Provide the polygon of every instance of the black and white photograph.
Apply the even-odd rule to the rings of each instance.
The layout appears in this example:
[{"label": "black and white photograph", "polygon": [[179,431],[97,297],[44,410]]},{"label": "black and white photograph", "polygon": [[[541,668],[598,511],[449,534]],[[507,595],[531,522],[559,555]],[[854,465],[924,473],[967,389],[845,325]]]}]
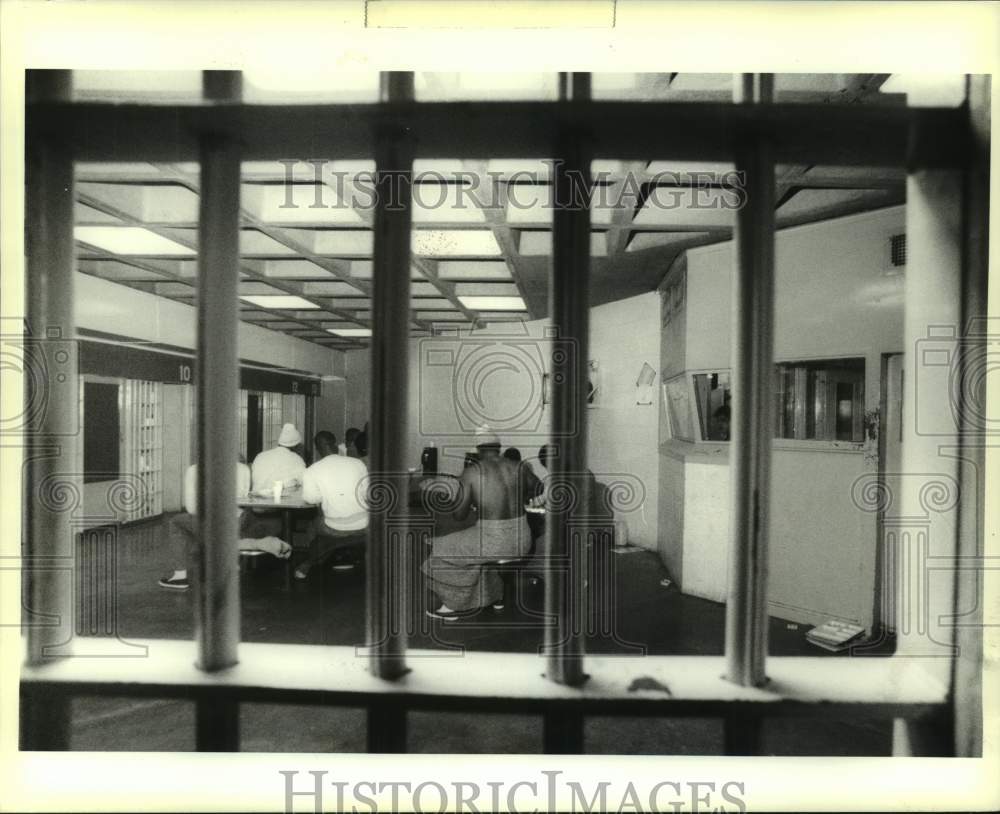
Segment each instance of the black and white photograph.
[{"label": "black and white photograph", "polygon": [[[722,4],[736,16],[706,15],[700,30],[687,4],[645,2],[5,3],[2,353],[4,770],[20,775],[0,797],[3,810],[660,811],[987,810],[998,805],[996,443],[1000,320],[990,285],[991,115],[1000,13],[997,4],[924,4],[937,9],[939,28],[915,4],[854,4],[851,20],[880,32],[915,14],[885,54],[823,4]],[[824,68],[813,68],[804,7],[814,5],[840,43]],[[766,8],[789,8],[790,28],[769,38]],[[941,47],[921,60],[905,51],[937,38]],[[845,771],[856,787],[822,789]]]}]

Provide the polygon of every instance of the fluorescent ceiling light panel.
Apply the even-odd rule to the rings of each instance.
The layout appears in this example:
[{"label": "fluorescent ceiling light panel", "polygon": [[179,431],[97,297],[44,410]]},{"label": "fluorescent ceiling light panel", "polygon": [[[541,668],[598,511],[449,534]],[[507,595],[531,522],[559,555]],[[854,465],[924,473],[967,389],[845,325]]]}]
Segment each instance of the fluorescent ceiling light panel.
[{"label": "fluorescent ceiling light panel", "polygon": [[517,296],[462,296],[457,297],[464,307],[474,311],[526,311],[525,305],[521,297]]},{"label": "fluorescent ceiling light panel", "polygon": [[416,230],[412,233],[411,250],[415,255],[436,257],[445,256],[501,256],[502,252],[492,231],[486,230]]},{"label": "fluorescent ceiling light panel", "polygon": [[300,297],[292,295],[241,295],[240,299],[251,304],[262,308],[277,309],[319,309],[319,306]]},{"label": "fluorescent ceiling light panel", "polygon": [[[547,256],[552,254],[551,242],[552,242],[551,232],[545,231],[522,231],[519,240],[519,253],[524,256]],[[607,241],[605,232],[591,232],[591,238],[590,255],[596,257],[602,257],[607,255]]]},{"label": "fluorescent ceiling light panel", "polygon": [[352,337],[359,338],[372,336],[372,331],[370,328],[355,327],[351,328],[328,328],[328,332],[334,335],[344,337]]},{"label": "fluorescent ceiling light panel", "polygon": [[141,227],[87,226],[75,226],[74,231],[75,239],[111,253],[127,256],[188,256],[195,255],[195,250],[182,245]]}]

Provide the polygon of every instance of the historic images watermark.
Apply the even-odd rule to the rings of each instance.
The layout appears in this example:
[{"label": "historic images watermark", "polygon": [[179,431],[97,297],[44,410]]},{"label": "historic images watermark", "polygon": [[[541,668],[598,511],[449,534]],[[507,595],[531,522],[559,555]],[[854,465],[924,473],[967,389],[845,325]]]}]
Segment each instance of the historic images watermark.
[{"label": "historic images watermark", "polygon": [[[324,159],[279,159],[275,164],[282,167],[284,198],[278,209],[329,209],[374,210],[380,193],[386,196],[387,209],[400,209],[408,199],[421,209],[501,209],[521,211],[532,209],[579,208],[626,209],[642,205],[660,209],[711,210],[738,210],[746,203],[745,172],[735,170],[682,172],[669,170],[638,174],[630,170],[620,173],[604,170],[586,174],[571,168],[562,172],[563,183],[551,183],[564,167],[562,160],[550,159],[540,162],[545,168],[516,170],[512,172],[460,170],[443,172],[437,170],[383,169],[377,174],[373,169],[345,170],[340,162]],[[538,192],[548,187],[548,194]]]},{"label": "historic images watermark", "polygon": [[623,785],[599,779],[583,783],[562,778],[560,770],[542,770],[535,776],[511,780],[457,781],[446,783],[430,780],[419,782],[379,780],[342,780],[326,771],[279,770],[283,785],[284,812],[334,810],[358,813],[381,811],[456,812],[568,811],[581,813],[614,811],[651,812],[745,812],[746,783],[733,780],[663,780],[647,786],[630,781]]}]

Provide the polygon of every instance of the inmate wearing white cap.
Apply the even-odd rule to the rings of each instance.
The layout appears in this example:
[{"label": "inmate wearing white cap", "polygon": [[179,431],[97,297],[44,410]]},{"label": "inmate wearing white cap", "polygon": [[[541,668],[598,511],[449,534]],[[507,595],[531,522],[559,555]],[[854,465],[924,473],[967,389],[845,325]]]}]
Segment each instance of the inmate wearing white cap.
[{"label": "inmate wearing white cap", "polygon": [[278,445],[286,447],[294,447],[298,445],[302,439],[301,435],[295,426],[291,423],[285,423],[281,430],[277,441]]},{"label": "inmate wearing white cap", "polygon": [[475,444],[477,447],[482,446],[489,446],[491,445],[500,446],[501,442],[499,437],[489,426],[484,424],[478,427],[475,431]]},{"label": "inmate wearing white cap", "polygon": [[271,489],[275,481],[281,481],[284,488],[298,486],[306,467],[301,456],[290,449],[301,442],[301,435],[292,423],[287,423],[282,427],[276,447],[263,451],[252,462],[252,489],[256,492],[263,492]]}]

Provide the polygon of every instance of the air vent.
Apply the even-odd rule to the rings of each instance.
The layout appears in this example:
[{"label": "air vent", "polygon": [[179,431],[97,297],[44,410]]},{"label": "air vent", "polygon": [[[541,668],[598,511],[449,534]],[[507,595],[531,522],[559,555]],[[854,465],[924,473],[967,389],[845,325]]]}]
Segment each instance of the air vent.
[{"label": "air vent", "polygon": [[905,233],[892,236],[890,240],[890,256],[891,266],[895,268],[905,267],[906,261],[907,246]]}]

